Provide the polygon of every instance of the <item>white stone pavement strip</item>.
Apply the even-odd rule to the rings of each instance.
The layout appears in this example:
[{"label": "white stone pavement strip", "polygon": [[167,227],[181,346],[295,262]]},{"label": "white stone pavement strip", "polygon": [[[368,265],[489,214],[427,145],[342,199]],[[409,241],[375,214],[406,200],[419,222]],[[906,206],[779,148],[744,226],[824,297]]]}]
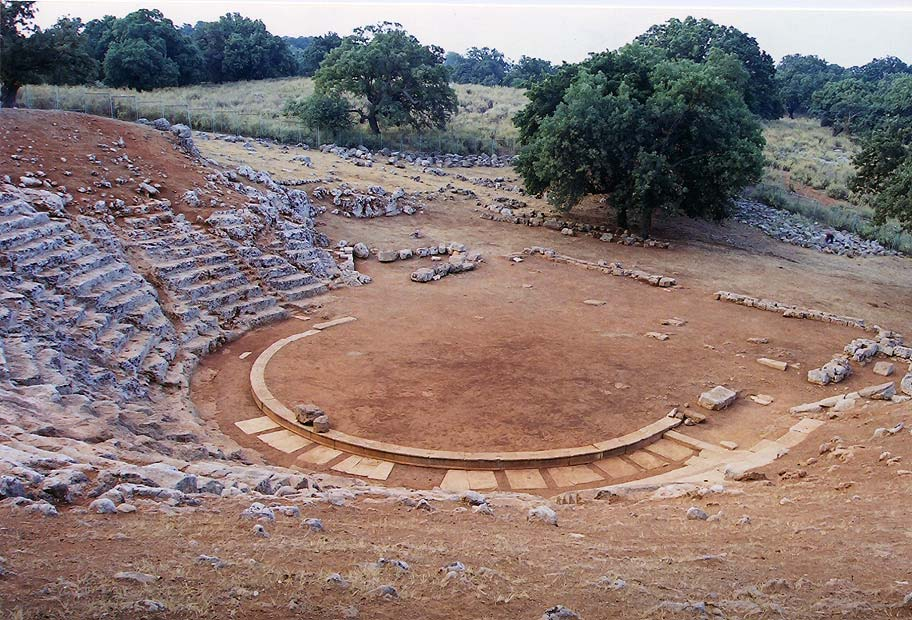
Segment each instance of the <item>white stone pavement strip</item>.
[{"label": "white stone pavement strip", "polygon": [[332,327],[350,322],[357,320],[355,317],[348,316],[338,318],[325,322],[319,323],[314,325],[313,328],[317,330],[323,330]]},{"label": "white stone pavement strip", "polygon": [[496,478],[493,471],[448,470],[443,480],[440,485],[441,489],[454,492],[470,490],[489,490],[497,488]]},{"label": "white stone pavement strip", "polygon": [[290,431],[284,429],[256,436],[261,440],[268,445],[282,452],[288,453],[292,453],[302,449],[312,443],[308,440]]},{"label": "white stone pavement strip", "polygon": [[318,444],[311,449],[300,455],[296,460],[318,465],[324,465],[343,454],[343,452],[324,446]]},{"label": "white stone pavement strip", "polygon": [[538,489],[547,488],[547,484],[538,469],[521,469],[519,470],[505,470],[505,474],[512,489],[516,490],[525,489]]},{"label": "white stone pavement strip", "polygon": [[251,419],[235,422],[235,426],[237,427],[246,434],[255,434],[263,431],[276,429],[279,428],[279,424],[275,422],[270,418],[266,416],[260,416]]},{"label": "white stone pavement strip", "polygon": [[331,468],[336,471],[353,475],[363,476],[371,479],[380,480],[386,480],[389,476],[393,469],[394,463],[354,455],[347,458]]}]

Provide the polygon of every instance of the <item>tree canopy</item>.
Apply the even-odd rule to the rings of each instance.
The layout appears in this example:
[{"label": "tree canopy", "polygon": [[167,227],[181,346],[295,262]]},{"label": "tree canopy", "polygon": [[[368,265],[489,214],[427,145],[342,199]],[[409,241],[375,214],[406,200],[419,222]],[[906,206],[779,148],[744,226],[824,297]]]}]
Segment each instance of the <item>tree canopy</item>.
[{"label": "tree canopy", "polygon": [[448,53],[446,57],[446,63],[450,70],[452,82],[461,83],[470,83],[491,86],[495,86],[503,84],[506,76],[511,69],[511,65],[502,53],[495,48],[481,47],[471,47],[464,56],[453,52]]},{"label": "tree canopy", "polygon": [[398,126],[407,124],[417,129],[430,128],[444,128],[447,121],[456,109],[456,96],[449,83],[447,70],[443,63],[443,50],[436,46],[424,46],[398,24],[385,23],[356,29],[353,35],[344,38],[341,44],[326,55],[315,76],[317,92],[342,96],[348,94],[353,98],[352,113],[357,114],[360,122],[367,122],[373,133],[380,134],[380,122]]},{"label": "tree canopy", "polygon": [[781,60],[777,68],[776,77],[785,111],[791,119],[797,114],[806,114],[811,110],[813,94],[829,83],[841,79],[844,75],[846,70],[842,67],[828,62],[816,56],[795,54],[786,56]]},{"label": "tree canopy", "polygon": [[161,87],[186,85],[197,82],[204,76],[202,57],[190,38],[181,32],[158,10],[140,9],[114,22],[111,32],[111,41],[104,59],[104,81],[108,86],[133,88],[142,91]]},{"label": "tree canopy", "polygon": [[194,42],[202,54],[208,81],[219,83],[224,82],[281,77],[296,74],[297,63],[286,41],[280,37],[270,34],[261,20],[252,20],[237,13],[228,13],[215,22],[198,22],[192,32]]},{"label": "tree canopy", "polygon": [[717,24],[710,20],[688,17],[683,20],[673,18],[662,24],[654,25],[637,38],[635,42],[664,49],[671,58],[686,59],[700,63],[705,62],[714,48],[736,56],[740,60],[750,77],[744,84],[744,99],[751,111],[765,119],[779,118],[782,114],[782,108],[775,79],[776,71],[772,57],[761,49],[754,38],[736,28]]},{"label": "tree canopy", "polygon": [[61,18],[54,26],[43,31],[32,26],[34,15],[34,2],[10,2],[3,0],[0,4],[0,85],[2,89],[2,105],[7,108],[15,105],[17,91],[25,83],[79,84],[95,79],[99,66],[88,50],[83,32],[83,24],[79,19]]},{"label": "tree canopy", "polygon": [[342,43],[342,38],[336,32],[330,32],[323,35],[304,37],[285,37],[297,62],[297,74],[309,77],[315,74],[326,55]]},{"label": "tree canopy", "polygon": [[616,51],[595,55],[579,65],[568,66],[529,89],[530,104],[515,118],[524,142],[516,165],[530,193],[546,192],[549,202],[567,211],[589,194],[606,194],[617,211],[619,225],[626,227],[629,213],[637,216],[643,236],[649,235],[656,210],[679,211],[691,216],[723,218],[731,201],[748,184],[759,179],[763,166],[761,125],[743,101],[742,92],[749,77],[736,57],[714,49],[702,62],[672,58],[664,51],[633,43]]}]

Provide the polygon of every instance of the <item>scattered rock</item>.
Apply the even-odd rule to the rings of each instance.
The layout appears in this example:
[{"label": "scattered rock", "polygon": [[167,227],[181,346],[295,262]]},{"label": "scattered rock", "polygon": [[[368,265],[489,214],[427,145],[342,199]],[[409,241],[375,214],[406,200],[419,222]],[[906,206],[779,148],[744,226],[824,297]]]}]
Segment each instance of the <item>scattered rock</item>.
[{"label": "scattered rock", "polygon": [[159,576],[133,571],[124,571],[122,572],[115,573],[114,578],[119,581],[126,581],[145,585],[146,584],[152,583],[160,579]]},{"label": "scattered rock", "polygon": [[579,620],[580,616],[570,609],[561,605],[557,605],[545,611],[540,620]]},{"label": "scattered rock", "polygon": [[701,406],[710,410],[721,410],[726,408],[732,404],[737,398],[737,393],[723,386],[715,386],[712,390],[702,393],[698,401]]},{"label": "scattered rock", "polygon": [[884,361],[880,361],[875,363],[873,370],[873,373],[882,376],[887,377],[893,375],[896,366],[892,363]]},{"label": "scattered rock", "polygon": [[541,522],[548,525],[557,526],[558,524],[558,517],[556,512],[548,506],[543,505],[530,509],[527,516],[528,521],[533,522]]},{"label": "scattered rock", "polygon": [[772,368],[776,370],[785,371],[788,369],[788,363],[780,360],[775,360],[768,358],[758,358],[756,361],[760,364],[767,367]]},{"label": "scattered rock", "polygon": [[689,520],[707,520],[709,517],[707,513],[703,510],[698,507],[693,506],[688,508],[686,512],[686,518]]}]

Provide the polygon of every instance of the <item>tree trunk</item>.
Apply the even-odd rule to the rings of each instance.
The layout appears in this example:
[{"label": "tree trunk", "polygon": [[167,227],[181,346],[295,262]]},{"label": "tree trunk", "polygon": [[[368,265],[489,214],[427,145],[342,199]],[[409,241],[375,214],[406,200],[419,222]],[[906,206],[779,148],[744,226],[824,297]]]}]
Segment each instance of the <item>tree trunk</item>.
[{"label": "tree trunk", "polygon": [[627,212],[626,208],[617,208],[617,224],[619,228],[624,229],[628,229],[628,221]]},{"label": "tree trunk", "polygon": [[649,239],[651,236],[653,213],[653,209],[649,208],[646,208],[641,211],[640,220],[641,236],[645,239]]},{"label": "tree trunk", "polygon": [[376,113],[372,112],[368,115],[367,119],[371,130],[375,135],[381,134]]},{"label": "tree trunk", "polygon": [[13,84],[7,84],[2,84],[2,98],[0,98],[0,107],[5,108],[10,108],[15,107],[17,93],[20,86]]}]

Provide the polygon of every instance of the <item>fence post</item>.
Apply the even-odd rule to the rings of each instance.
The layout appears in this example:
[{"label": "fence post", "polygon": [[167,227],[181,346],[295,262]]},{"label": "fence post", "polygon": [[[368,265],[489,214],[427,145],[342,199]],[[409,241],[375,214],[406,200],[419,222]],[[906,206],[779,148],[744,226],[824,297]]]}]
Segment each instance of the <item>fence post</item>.
[{"label": "fence post", "polygon": [[191,129],[193,128],[192,121],[192,114],[191,109],[189,103],[186,104],[187,110],[188,125]]}]

